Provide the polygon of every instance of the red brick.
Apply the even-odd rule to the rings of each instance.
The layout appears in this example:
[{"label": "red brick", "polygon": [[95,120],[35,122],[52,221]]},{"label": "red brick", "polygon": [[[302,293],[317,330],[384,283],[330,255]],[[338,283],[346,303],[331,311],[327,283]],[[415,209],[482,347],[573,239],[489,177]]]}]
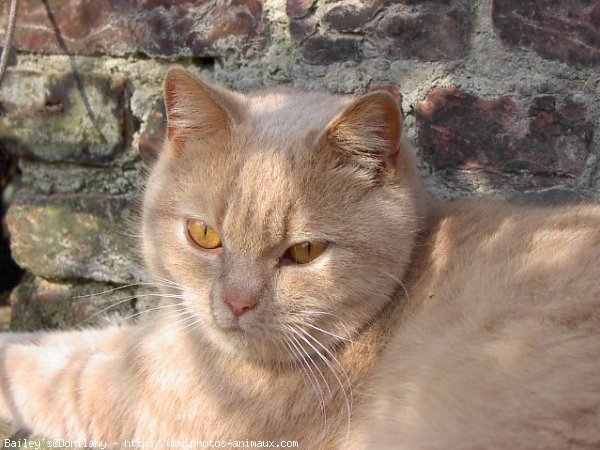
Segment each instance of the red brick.
[{"label": "red brick", "polygon": [[494,0],[492,13],[495,30],[506,45],[510,47],[519,47],[532,49],[541,56],[547,59],[560,61],[574,66],[596,67],[600,65],[600,1],[596,0]]},{"label": "red brick", "polygon": [[370,0],[359,6],[352,4],[340,4],[334,7],[323,16],[322,22],[330,28],[339,31],[351,31],[356,30],[365,25],[371,19],[375,13],[382,5],[383,0]]},{"label": "red brick", "polygon": [[340,38],[331,37],[320,34],[308,37],[303,45],[303,56],[306,61],[312,64],[328,64],[333,62],[342,61],[356,60],[360,59],[359,50],[359,43],[356,39],[340,37]]},{"label": "red brick", "polygon": [[451,7],[432,5],[426,10],[405,11],[392,5],[380,20],[365,27],[368,35],[373,35],[372,43],[378,54],[383,55],[391,59],[417,59],[426,61],[449,60],[461,58],[468,48],[468,35],[470,27],[467,10],[464,4],[457,2],[456,7]]},{"label": "red brick", "polygon": [[[295,40],[303,44],[303,54],[308,62],[314,64],[326,64],[330,62],[385,57],[389,59],[417,59],[425,61],[451,60],[463,57],[468,47],[470,25],[467,2],[463,0],[430,0],[426,1],[402,0],[387,2],[380,0],[367,0],[358,5],[336,2],[332,6],[319,4],[316,12],[314,5],[307,0],[288,0],[287,11],[290,21],[290,33]],[[328,8],[320,17],[318,9]],[[336,52],[337,45],[341,45],[340,52]]]},{"label": "red brick", "polygon": [[[485,172],[492,175],[506,173],[532,175],[538,177],[575,177],[582,172],[591,149],[594,130],[593,125],[586,120],[587,110],[585,103],[576,96],[561,97],[550,95],[540,96],[529,101],[516,99],[510,96],[489,100],[484,100],[454,88],[442,88],[431,91],[424,102],[417,106],[417,124],[420,146],[423,156],[434,170],[467,171]],[[491,182],[501,183],[500,179],[491,176]]]},{"label": "red brick", "polygon": [[291,18],[302,18],[308,15],[311,9],[315,4],[315,0],[287,0],[286,5],[286,14]]},{"label": "red brick", "polygon": [[[26,51],[46,53],[101,54],[119,55],[140,52],[153,56],[176,56],[207,55],[220,47],[246,48],[263,34],[262,0],[228,0],[224,2],[161,0],[144,1],[98,0],[93,1],[77,0],[30,0],[20,3],[15,39],[16,47]],[[4,30],[7,13],[5,4],[1,24]]]}]

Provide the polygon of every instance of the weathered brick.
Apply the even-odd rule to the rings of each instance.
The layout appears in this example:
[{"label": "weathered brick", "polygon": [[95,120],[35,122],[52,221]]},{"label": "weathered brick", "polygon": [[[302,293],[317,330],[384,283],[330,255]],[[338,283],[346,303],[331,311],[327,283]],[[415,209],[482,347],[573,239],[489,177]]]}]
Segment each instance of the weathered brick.
[{"label": "weathered brick", "polygon": [[286,0],[286,14],[291,18],[302,18],[309,14],[309,13],[314,6],[317,0]]},{"label": "weathered brick", "polygon": [[364,25],[370,20],[383,4],[383,0],[370,0],[361,5],[358,5],[342,3],[335,6],[324,14],[322,21],[328,28],[339,31],[355,31]]},{"label": "weathered brick", "polygon": [[[553,95],[540,96],[529,101],[515,99],[509,96],[491,100],[484,100],[468,93],[464,93],[455,88],[439,88],[430,92],[424,102],[417,106],[417,125],[422,154],[434,170],[484,172],[489,175],[500,174],[525,174],[542,177],[574,177],[581,174],[591,149],[594,127],[586,118],[587,108],[583,100],[574,95],[561,98]],[[501,182],[492,176],[490,182]]]},{"label": "weathered brick", "polygon": [[320,34],[308,37],[304,43],[303,50],[303,56],[306,61],[312,64],[327,64],[342,61],[355,61],[360,59],[359,42],[353,38],[334,38]]},{"label": "weathered brick", "polygon": [[66,161],[99,164],[108,164],[124,151],[129,132],[126,106],[126,84],[124,79],[115,79],[99,75],[68,72],[40,72],[14,71],[7,74],[0,92],[0,103],[3,113],[0,117],[0,142],[15,152],[22,153],[47,161]]},{"label": "weathered brick", "polygon": [[[391,59],[417,59],[425,61],[451,60],[463,57],[468,47],[470,24],[467,1],[463,0],[441,0],[419,1],[403,0],[388,2],[381,0],[370,0],[357,4],[349,4],[345,2],[337,2],[332,5],[319,5],[315,11],[315,6],[307,0],[288,0],[286,11],[290,19],[290,33],[295,40],[303,44],[303,56],[310,64],[326,64],[330,62],[385,57]],[[348,32],[352,34],[353,38],[347,37]],[[327,9],[319,14],[319,10]]]},{"label": "weathered brick", "polygon": [[46,195],[72,193],[98,193],[116,195],[136,193],[141,183],[141,175],[138,164],[128,167],[109,167],[79,166],[71,164],[49,164],[22,158],[19,164],[21,171],[22,184],[36,193]]},{"label": "weathered brick", "polygon": [[135,241],[127,232],[133,216],[133,203],[130,197],[104,195],[80,194],[44,196],[35,195],[25,191],[20,191],[10,208],[7,217],[7,221],[11,235],[11,245],[13,257],[20,266],[27,269],[36,275],[52,280],[77,279],[85,279],[109,282],[129,282],[135,278]]},{"label": "weathered brick", "polygon": [[[227,0],[218,2],[174,0],[151,1],[141,0],[97,0],[93,1],[77,0],[30,0],[20,3],[15,39],[16,48],[28,51],[45,53],[102,54],[119,55],[140,52],[153,56],[202,56],[211,55],[219,48],[246,49],[263,34],[262,0]],[[0,28],[5,29],[6,5],[0,23]]]},{"label": "weathered brick", "polygon": [[596,67],[600,65],[600,0],[531,0],[527,1],[513,0],[494,0],[492,10],[494,27],[503,42],[510,47],[530,48],[546,59],[557,60],[572,65],[579,66]]},{"label": "weathered brick", "polygon": [[86,326],[100,325],[117,317],[124,319],[135,315],[137,310],[136,300],[138,293],[136,287],[117,287],[109,284],[94,282],[77,283],[53,282],[31,275],[27,275],[22,282],[12,293],[10,299],[12,308],[11,331],[29,331],[43,329],[64,329],[79,325]]},{"label": "weathered brick", "polygon": [[290,19],[289,29],[291,37],[297,42],[302,42],[308,37],[316,32],[316,22],[313,16],[301,19]]},{"label": "weathered brick", "polygon": [[155,102],[142,127],[138,140],[138,145],[141,157],[150,166],[158,156],[163,146],[166,133],[166,110],[162,99]]},{"label": "weathered brick", "polygon": [[417,59],[425,61],[450,60],[461,58],[468,48],[470,25],[466,3],[457,1],[448,6],[441,4],[431,4],[425,9],[407,9],[399,5],[391,5],[381,19],[376,22],[367,24],[365,28],[374,52],[374,56],[382,55],[392,59]]}]

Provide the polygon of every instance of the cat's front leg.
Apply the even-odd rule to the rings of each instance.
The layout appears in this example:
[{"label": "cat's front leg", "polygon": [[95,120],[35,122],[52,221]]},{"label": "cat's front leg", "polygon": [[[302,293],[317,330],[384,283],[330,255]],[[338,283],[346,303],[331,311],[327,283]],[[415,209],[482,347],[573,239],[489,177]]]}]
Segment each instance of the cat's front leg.
[{"label": "cat's front leg", "polygon": [[98,398],[98,415],[115,406],[117,393],[106,392],[113,381],[119,365],[118,350],[129,332],[127,328],[112,327],[101,330],[44,333],[8,334],[0,336],[0,416],[39,435],[72,439],[89,437],[92,432],[107,434],[90,414],[89,407],[90,386],[94,388],[94,393]]}]

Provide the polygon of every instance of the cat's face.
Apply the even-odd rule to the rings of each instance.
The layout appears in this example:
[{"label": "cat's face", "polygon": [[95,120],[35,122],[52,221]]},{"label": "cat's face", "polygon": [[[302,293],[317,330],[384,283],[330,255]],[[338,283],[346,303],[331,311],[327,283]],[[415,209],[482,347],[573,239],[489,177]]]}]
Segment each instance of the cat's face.
[{"label": "cat's face", "polygon": [[178,284],[189,323],[223,351],[259,360],[290,360],[302,352],[326,354],[324,347],[350,338],[384,306],[398,287],[412,249],[418,220],[413,169],[409,158],[399,154],[400,120],[394,100],[382,92],[352,101],[348,98],[277,91],[246,97],[202,83],[181,68],[171,69],[165,83],[165,98],[169,120],[167,144],[148,181],[143,210],[143,252],[151,275]]}]

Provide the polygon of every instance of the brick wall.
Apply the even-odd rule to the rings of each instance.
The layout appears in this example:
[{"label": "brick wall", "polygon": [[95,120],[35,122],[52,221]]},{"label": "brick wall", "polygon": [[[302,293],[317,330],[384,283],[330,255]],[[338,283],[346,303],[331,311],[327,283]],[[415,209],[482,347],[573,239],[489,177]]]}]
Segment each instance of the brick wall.
[{"label": "brick wall", "polygon": [[[132,287],[97,297],[79,297],[136,281],[135,205],[144,159],[152,159],[163,136],[164,117],[160,88],[164,71],[173,61],[183,64],[208,79],[242,90],[285,84],[305,89],[359,94],[384,84],[400,92],[407,134],[416,145],[421,169],[431,190],[444,198],[491,193],[510,198],[557,201],[586,198],[600,200],[600,0],[424,0],[319,1],[315,0],[219,0],[215,2],[174,0],[30,0],[21,2],[13,55],[0,91],[0,143],[20,158],[23,188],[15,198],[7,218],[11,234],[13,257],[28,273],[12,297],[16,327],[69,326],[96,311],[109,301],[122,301],[117,310],[130,315],[156,301]],[[5,28],[6,5],[0,25]]]}]

